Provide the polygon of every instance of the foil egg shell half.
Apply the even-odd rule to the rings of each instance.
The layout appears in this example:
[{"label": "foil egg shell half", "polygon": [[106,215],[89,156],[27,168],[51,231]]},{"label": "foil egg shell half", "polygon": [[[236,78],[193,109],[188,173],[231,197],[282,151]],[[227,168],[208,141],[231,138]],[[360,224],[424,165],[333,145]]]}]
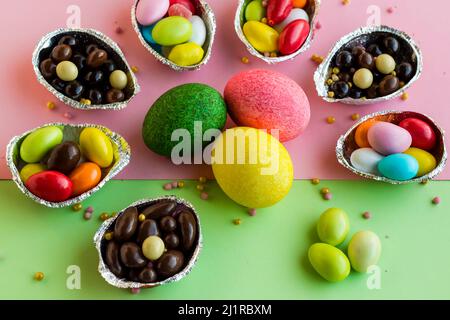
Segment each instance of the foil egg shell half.
[{"label": "foil egg shell half", "polygon": [[[423,114],[411,111],[381,111],[365,116],[355,124],[343,135],[338,139],[336,147],[336,156],[339,163],[347,169],[356,174],[362,177],[369,179],[386,182],[392,184],[418,183],[423,181],[432,180],[442,172],[446,164],[447,158],[447,153],[445,145],[444,130],[431,118]],[[437,139],[437,143],[433,150],[428,151],[436,158],[437,165],[435,169],[426,175],[403,181],[394,180],[381,176],[360,171],[352,166],[350,159],[351,154],[360,147],[355,143],[355,132],[359,125],[371,119],[397,124],[407,118],[417,118],[429,124],[436,134]]]},{"label": "foil egg shell half", "polygon": [[[12,138],[7,147],[6,158],[7,164],[11,172],[13,180],[21,191],[25,195],[38,203],[51,208],[61,208],[70,206],[83,201],[99,190],[111,179],[124,169],[128,164],[130,160],[131,154],[130,146],[124,138],[118,134],[103,126],[91,124],[79,124],[75,125],[59,123],[50,123],[26,132],[19,136]],[[20,168],[26,164],[20,157],[20,146],[25,137],[36,130],[50,126],[55,126],[60,127],[63,131],[63,142],[68,141],[74,141],[78,143],[81,131],[85,128],[96,128],[102,131],[110,139],[113,149],[113,162],[111,166],[102,170],[102,178],[98,184],[93,188],[85,192],[80,195],[61,202],[52,202],[39,198],[28,190],[20,177]]]},{"label": "foil egg shell half", "polygon": [[[120,211],[117,215],[103,222],[102,224],[94,236],[94,244],[99,257],[98,271],[105,280],[106,282],[115,287],[124,289],[151,288],[179,281],[190,273],[196,264],[197,263],[199,254],[203,246],[203,240],[201,230],[200,218],[194,206],[189,202],[175,196],[161,196],[161,197],[150,199],[144,199],[136,201]],[[179,205],[189,208],[195,217],[197,224],[197,236],[195,248],[187,264],[180,272],[162,281],[151,283],[141,283],[119,278],[111,272],[103,258],[104,243],[105,241],[104,236],[119,216],[128,208],[133,206],[138,208],[138,210],[143,209],[153,204],[167,200],[174,201]]]},{"label": "foil egg shell half", "polygon": [[[131,100],[139,93],[140,89],[137,79],[127,61],[120,47],[111,39],[102,33],[92,29],[83,29],[70,28],[66,29],[58,29],[47,34],[40,40],[35,49],[32,58],[33,68],[39,82],[58,99],[64,103],[75,109],[90,110],[98,109],[109,110],[120,110],[126,107]],[[57,44],[58,39],[65,35],[71,35],[81,39],[85,39],[105,49],[122,71],[123,70],[127,75],[128,79],[128,83],[125,89],[126,100],[120,102],[101,104],[92,104],[88,105],[67,96],[63,93],[57,90],[45,79],[40,70],[40,62],[44,59],[48,58],[50,52],[50,48]]]},{"label": "foil egg shell half", "polygon": [[[337,41],[324,60],[317,68],[314,75],[314,80],[318,96],[328,102],[341,102],[346,104],[361,105],[373,104],[393,99],[400,96],[404,92],[420,77],[423,67],[423,58],[421,50],[411,37],[404,32],[387,26],[370,26],[360,28],[346,35]],[[355,99],[348,97],[341,99],[328,97],[329,86],[325,83],[332,73],[331,66],[337,54],[343,49],[358,45],[364,45],[383,36],[391,36],[397,39],[402,47],[403,54],[407,56],[415,69],[414,75],[405,85],[389,95],[379,97],[372,99],[365,98]]]}]

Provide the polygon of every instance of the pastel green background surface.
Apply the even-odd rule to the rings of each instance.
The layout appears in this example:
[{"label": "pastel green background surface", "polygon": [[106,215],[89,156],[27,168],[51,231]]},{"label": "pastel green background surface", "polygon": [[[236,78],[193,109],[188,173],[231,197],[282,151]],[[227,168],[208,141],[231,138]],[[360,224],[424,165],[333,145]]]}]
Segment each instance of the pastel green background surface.
[{"label": "pastel green background surface", "polygon": [[[47,209],[24,197],[11,181],[0,181],[1,220],[0,225],[0,299],[7,299],[405,299],[450,299],[450,204],[449,195],[450,181],[433,182],[426,185],[417,184],[400,186],[364,181],[323,181],[316,187],[308,181],[295,181],[292,190],[283,201],[271,208],[258,210],[256,217],[248,216],[245,209],[235,204],[224,195],[213,181],[208,183],[209,201],[200,200],[194,181],[187,181],[185,188],[167,192],[162,189],[163,181],[126,181],[114,180],[82,205],[92,205],[95,211],[93,220],[83,221],[82,212],[74,212],[70,209]],[[187,277],[176,283],[142,292],[138,295],[109,286],[97,272],[98,256],[91,240],[100,223],[98,217],[102,211],[118,211],[137,199],[159,196],[165,194],[173,194],[186,198],[196,206],[200,214],[205,244],[197,265]],[[368,290],[366,283],[369,275],[353,273],[341,283],[327,283],[315,273],[307,260],[307,248],[318,240],[315,230],[317,220],[322,211],[331,206],[341,207],[349,214],[351,226],[350,236],[358,230],[372,230],[380,236],[383,250],[379,265],[381,269],[381,290]],[[81,290],[66,289],[67,268],[70,264],[81,267]],[[323,201],[318,190],[326,186],[334,193],[331,201]],[[42,282],[33,281],[33,273],[43,271],[46,277]],[[374,217],[365,221],[360,214],[368,209]],[[430,200],[436,195],[442,198],[441,204],[433,205]],[[238,227],[231,222],[238,217],[243,220]]]}]

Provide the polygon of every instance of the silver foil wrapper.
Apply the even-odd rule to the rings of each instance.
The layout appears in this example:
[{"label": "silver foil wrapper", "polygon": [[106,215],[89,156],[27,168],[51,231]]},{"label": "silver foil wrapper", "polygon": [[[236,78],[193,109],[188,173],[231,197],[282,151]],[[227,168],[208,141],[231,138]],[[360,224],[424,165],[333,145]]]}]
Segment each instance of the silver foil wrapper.
[{"label": "silver foil wrapper", "polygon": [[[343,135],[338,139],[336,147],[336,155],[339,163],[352,172],[365,178],[386,182],[392,184],[398,184],[415,183],[430,180],[434,178],[442,172],[446,164],[447,158],[447,154],[444,137],[445,132],[442,128],[438,126],[434,120],[423,114],[411,111],[381,111],[365,116],[355,124]],[[402,120],[410,117],[417,118],[426,122],[432,127],[437,137],[437,145],[434,149],[430,151],[436,159],[438,165],[434,170],[427,174],[410,180],[404,181],[393,180],[388,178],[363,172],[358,170],[351,165],[350,158],[353,151],[359,148],[356,143],[354,137],[357,127],[364,122],[370,119],[375,119],[381,121],[389,122],[397,124]]]},{"label": "silver foil wrapper", "polygon": [[[140,90],[136,77],[132,71],[120,47],[111,39],[102,33],[92,29],[82,29],[70,28],[68,29],[58,29],[47,34],[40,40],[35,49],[32,58],[33,68],[39,82],[58,99],[64,103],[76,109],[89,110],[97,109],[112,110],[120,110],[126,107],[128,104]],[[123,70],[128,75],[128,85],[125,90],[130,93],[129,98],[121,102],[97,105],[93,104],[89,105],[82,103],[67,96],[52,87],[42,75],[39,67],[39,63],[42,59],[41,53],[55,44],[55,39],[60,36],[68,34],[66,35],[79,34],[91,39],[103,47],[108,48],[110,52],[114,52],[120,60]]]},{"label": "silver foil wrapper", "polygon": [[243,32],[243,26],[245,22],[245,9],[248,3],[253,0],[239,0],[234,22],[235,30],[239,38],[245,45],[250,54],[264,61],[269,64],[274,64],[294,59],[298,55],[307,50],[311,45],[314,35],[314,26],[319,12],[321,0],[308,0],[308,7],[304,10],[308,13],[310,20],[310,31],[308,36],[301,48],[297,51],[289,55],[274,57],[266,57],[252,46],[245,36]]},{"label": "silver foil wrapper", "polygon": [[195,65],[189,66],[180,66],[171,61],[151,47],[145,40],[142,35],[136,17],[136,8],[139,0],[136,0],[131,10],[131,19],[132,25],[142,45],[161,63],[177,71],[192,71],[199,70],[203,65],[207,64],[211,56],[216,30],[216,21],[215,16],[211,8],[207,2],[203,0],[192,0],[195,6],[200,13],[200,16],[203,20],[205,24],[207,33],[205,43],[203,46],[205,53],[201,62]]},{"label": "silver foil wrapper", "polygon": [[[81,202],[86,199],[99,190],[111,179],[119,173],[129,163],[131,154],[130,146],[123,137],[103,126],[91,124],[78,124],[50,123],[26,132],[19,136],[13,137],[7,146],[6,157],[7,164],[11,172],[13,180],[21,191],[28,197],[38,203],[51,208],[61,208],[73,205]],[[20,158],[19,152],[21,143],[27,135],[38,129],[51,126],[57,126],[62,128],[64,136],[62,141],[74,141],[78,142],[80,132],[85,128],[91,127],[96,128],[102,131],[109,137],[113,147],[114,156],[113,163],[98,185],[86,192],[74,198],[61,202],[52,202],[39,198],[28,190],[20,178],[19,167],[25,164]]]},{"label": "silver foil wrapper", "polygon": [[[104,221],[94,236],[94,244],[99,256],[99,261],[98,270],[102,277],[111,285],[118,288],[128,289],[135,288],[151,288],[166,284],[172,283],[180,280],[190,273],[197,262],[199,254],[203,245],[203,241],[199,216],[193,205],[189,202],[175,196],[161,196],[161,197],[150,199],[144,199],[136,201],[120,211],[116,216]],[[102,251],[102,241],[104,241],[104,235],[115,221],[127,208],[135,206],[151,204],[163,201],[165,200],[171,200],[183,205],[191,209],[196,219],[198,233],[197,244],[192,256],[184,268],[178,273],[171,277],[164,280],[153,283],[145,283],[135,282],[119,278],[111,272],[106,264],[103,260]]]},{"label": "silver foil wrapper", "polygon": [[[341,102],[346,104],[361,105],[373,104],[389,100],[398,97],[410,87],[421,75],[423,67],[423,59],[421,50],[410,36],[404,32],[395,29],[387,26],[371,26],[360,28],[344,36],[335,44],[322,63],[317,68],[314,75],[314,81],[318,95],[327,102]],[[398,39],[403,48],[407,53],[416,69],[414,76],[401,88],[392,94],[372,99],[362,98],[364,99],[355,99],[347,97],[343,99],[331,98],[328,97],[328,86],[325,81],[331,76],[331,65],[336,54],[344,47],[350,44],[355,45],[364,45],[380,35],[391,35]]]}]

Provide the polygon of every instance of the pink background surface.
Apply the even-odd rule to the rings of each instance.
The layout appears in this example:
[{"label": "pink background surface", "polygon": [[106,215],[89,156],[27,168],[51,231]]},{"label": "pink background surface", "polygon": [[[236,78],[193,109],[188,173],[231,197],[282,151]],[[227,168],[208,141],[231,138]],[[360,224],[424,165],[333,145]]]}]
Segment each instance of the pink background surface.
[{"label": "pink background surface", "polygon": [[[340,0],[323,0],[319,18],[321,27],[316,33],[312,47],[294,60],[279,65],[269,66],[248,54],[234,32],[233,23],[237,0],[209,0],[215,12],[218,25],[211,61],[198,72],[178,73],[158,63],[140,44],[130,24],[130,10],[133,0],[43,0],[39,1],[23,0],[19,1],[8,1],[2,7],[0,15],[0,40],[2,44],[0,59],[2,63],[1,90],[1,131],[0,142],[2,158],[0,165],[0,178],[11,178],[4,160],[5,149],[10,138],[32,128],[49,122],[62,121],[74,123],[95,123],[102,124],[123,135],[132,146],[132,161],[119,177],[125,179],[195,178],[202,174],[210,175],[210,169],[205,165],[175,166],[167,159],[156,155],[146,148],[141,138],[142,121],[148,109],[161,94],[174,86],[189,82],[200,82],[208,84],[222,92],[227,80],[238,71],[253,68],[264,68],[276,70],[287,74],[301,85],[310,98],[312,117],[309,127],[303,135],[285,144],[294,160],[296,178],[357,179],[338,164],[335,158],[334,149],[337,138],[354,123],[349,117],[356,112],[362,115],[385,109],[412,110],[425,113],[434,118],[445,128],[450,128],[450,109],[448,99],[450,57],[450,27],[448,20],[449,1],[439,0],[432,5],[416,0],[353,0],[349,6],[342,5]],[[78,5],[81,10],[81,27],[98,29],[117,41],[122,48],[130,64],[139,67],[138,78],[142,91],[124,111],[82,111],[72,109],[57,102],[58,109],[49,111],[45,102],[56,99],[37,82],[31,64],[31,55],[36,44],[43,35],[57,28],[66,26],[66,21],[69,16],[66,12],[69,5]],[[369,16],[367,9],[375,3],[380,9],[382,23],[405,31],[413,37],[422,49],[424,57],[424,73],[408,92],[410,97],[406,102],[398,99],[385,103],[367,107],[348,106],[341,104],[328,104],[317,97],[312,77],[316,66],[309,58],[313,53],[324,55],[340,37],[365,24]],[[336,116],[336,123],[330,125],[325,122],[327,116]],[[244,56],[250,57],[250,64],[244,65],[239,60]],[[62,116],[69,111],[74,117],[69,121]],[[450,179],[448,168],[439,178]],[[115,34],[117,25],[124,29],[124,34]],[[388,7],[393,7],[393,13],[386,12]]]}]

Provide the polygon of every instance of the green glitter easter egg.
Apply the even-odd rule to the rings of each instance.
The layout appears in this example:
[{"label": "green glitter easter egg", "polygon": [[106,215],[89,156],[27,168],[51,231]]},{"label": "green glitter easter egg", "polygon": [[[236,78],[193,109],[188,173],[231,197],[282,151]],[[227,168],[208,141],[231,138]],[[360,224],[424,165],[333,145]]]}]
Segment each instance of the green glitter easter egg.
[{"label": "green glitter easter egg", "polygon": [[[172,142],[172,135],[176,129],[184,129],[188,131],[190,136],[192,154],[194,154],[194,127],[197,127],[196,133],[201,132],[202,137],[206,130],[213,129],[222,130],[225,125],[227,117],[226,105],[220,93],[212,87],[203,84],[195,83],[191,83],[178,86],[171,89],[158,98],[149,110],[145,118],[142,131],[144,141],[148,148],[158,154],[170,157],[174,147],[180,144],[181,138]],[[204,148],[210,141],[205,141],[201,144]],[[176,132],[184,132],[180,130]]]}]

